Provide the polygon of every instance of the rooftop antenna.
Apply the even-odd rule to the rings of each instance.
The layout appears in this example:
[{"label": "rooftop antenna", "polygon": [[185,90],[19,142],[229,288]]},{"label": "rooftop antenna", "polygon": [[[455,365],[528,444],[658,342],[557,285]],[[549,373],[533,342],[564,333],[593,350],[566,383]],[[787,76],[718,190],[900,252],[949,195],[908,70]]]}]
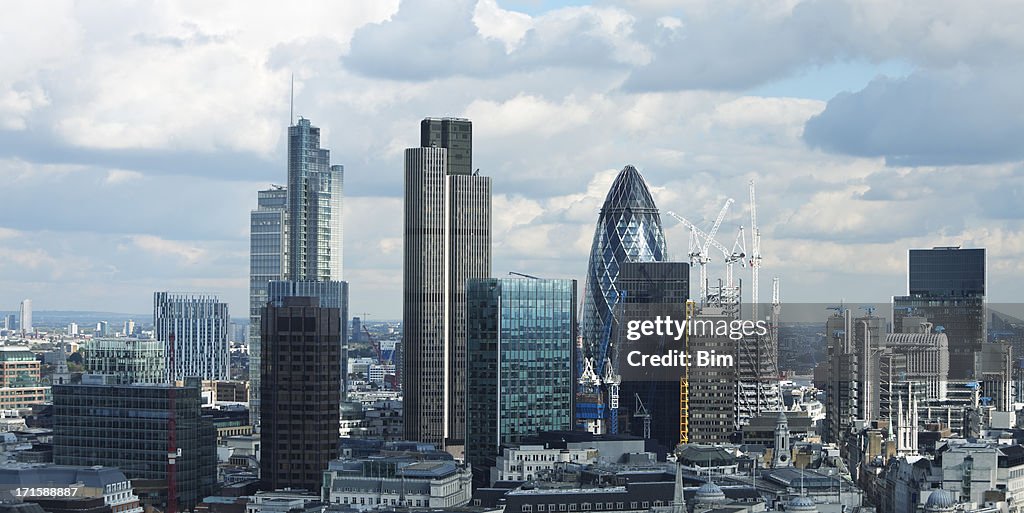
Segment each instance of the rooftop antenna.
[{"label": "rooftop antenna", "polygon": [[289,125],[294,125],[294,73],[292,73],[291,76],[290,102],[290,112]]}]

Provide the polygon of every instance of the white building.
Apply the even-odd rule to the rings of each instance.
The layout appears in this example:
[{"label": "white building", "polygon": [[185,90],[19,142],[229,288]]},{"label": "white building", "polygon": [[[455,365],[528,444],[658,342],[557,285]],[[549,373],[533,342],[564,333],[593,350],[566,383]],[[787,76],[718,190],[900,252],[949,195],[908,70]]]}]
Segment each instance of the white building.
[{"label": "white building", "polygon": [[505,447],[501,455],[497,456],[495,466],[491,468],[490,480],[492,485],[498,481],[528,481],[544,474],[554,472],[556,468],[572,463],[584,465],[596,462],[600,452],[595,448],[582,448],[570,449],[548,448],[542,445],[522,445],[518,447]]},{"label": "white building", "polygon": [[329,498],[330,503],[346,505],[359,511],[401,506],[424,508],[449,508],[463,506],[470,502],[472,495],[472,471],[469,466],[450,460],[430,460],[420,461],[407,457],[384,457],[379,456],[361,459],[344,459],[332,461],[325,477],[323,495]]},{"label": "white building", "polygon": [[34,333],[32,311],[32,301],[29,299],[24,299],[20,305],[20,312],[19,325],[23,334]]}]

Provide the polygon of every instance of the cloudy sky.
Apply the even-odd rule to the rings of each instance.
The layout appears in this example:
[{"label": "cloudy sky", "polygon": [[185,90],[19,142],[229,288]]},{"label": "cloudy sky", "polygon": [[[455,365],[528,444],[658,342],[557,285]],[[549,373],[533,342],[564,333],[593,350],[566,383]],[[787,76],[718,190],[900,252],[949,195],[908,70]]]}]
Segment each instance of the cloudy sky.
[{"label": "cloudy sky", "polygon": [[[0,253],[0,310],[14,310],[28,296],[39,310],[73,309],[149,313],[154,290],[209,291],[223,295],[236,317],[247,315],[248,217],[258,189],[285,181],[284,133],[289,119],[289,77],[294,73],[296,112],[321,127],[335,163],[346,165],[346,278],[352,286],[351,312],[379,319],[400,317],[402,149],[418,144],[418,120],[425,116],[464,116],[474,121],[474,165],[494,179],[494,275],[515,271],[550,277],[582,278],[599,206],[617,170],[634,163],[651,185],[658,205],[707,226],[728,196],[737,200],[718,237],[728,245],[748,216],[747,182],[757,180],[764,255],[762,291],[774,274],[781,278],[784,301],[874,300],[905,292],[906,249],[939,245],[985,246],[989,252],[989,297],[994,301],[1017,301],[1024,286],[1024,2],[886,1],[634,0],[611,1],[471,0],[349,0],[293,3],[209,2],[22,2],[5,6],[0,21]],[[687,232],[666,216],[669,252],[685,259]]]}]

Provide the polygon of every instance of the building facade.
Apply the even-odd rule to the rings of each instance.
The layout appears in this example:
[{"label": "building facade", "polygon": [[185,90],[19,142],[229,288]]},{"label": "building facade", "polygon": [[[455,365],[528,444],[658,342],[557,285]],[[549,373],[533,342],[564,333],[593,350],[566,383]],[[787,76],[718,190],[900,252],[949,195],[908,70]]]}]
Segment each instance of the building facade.
[{"label": "building facade", "polygon": [[457,452],[465,440],[466,284],[468,279],[489,277],[491,272],[491,180],[471,170],[471,124],[468,120],[427,118],[421,124],[421,146],[405,150],[402,379],[405,393],[405,438],[451,447]]},{"label": "building facade", "polygon": [[248,341],[249,352],[250,412],[254,424],[258,423],[260,413],[259,406],[260,366],[260,318],[262,310],[268,300],[268,283],[272,281],[284,279],[287,266],[287,189],[281,185],[258,192],[257,208],[250,213],[250,318]]},{"label": "building facade", "polygon": [[216,484],[216,432],[211,418],[202,415],[199,382],[190,379],[186,387],[172,387],[165,385],[53,385],[54,404],[53,452],[56,465],[87,466],[101,465],[118,468],[134,483],[137,493],[142,486],[148,490],[142,502],[160,508],[165,507],[167,500],[167,484],[168,417],[171,393],[173,389],[177,447],[182,451],[176,462],[178,505],[183,510],[193,509],[204,497],[213,494]]},{"label": "building facade", "polygon": [[143,513],[139,497],[134,492],[131,481],[117,468],[93,466],[83,467],[48,465],[7,465],[0,469],[0,489],[9,490],[16,488],[51,488],[55,487],[76,489],[75,498],[90,498],[101,497],[112,513]]},{"label": "building facade", "polygon": [[197,377],[203,380],[230,380],[230,364],[228,334],[230,319],[227,303],[221,302],[216,295],[166,292],[155,292],[154,297],[154,328],[155,338],[164,344],[166,354],[169,350],[170,334],[174,335],[175,365],[167,370],[173,380],[182,380],[188,377]]},{"label": "building facade", "polygon": [[331,504],[347,506],[358,511],[376,510],[391,507],[428,508],[454,508],[467,505],[472,497],[471,474],[470,466],[450,460],[423,460],[402,456],[352,459],[331,461],[329,469],[324,473],[323,494]]},{"label": "building facade", "polygon": [[524,437],[538,434],[543,431],[568,430],[572,427],[574,391],[572,366],[577,324],[575,308],[577,297],[575,280],[503,279],[471,279],[467,284],[467,423],[466,458],[481,477],[486,477],[503,445],[520,443]]},{"label": "building facade", "polygon": [[161,341],[129,338],[93,338],[82,343],[80,347],[85,373],[111,375],[113,382],[119,384],[147,383],[152,384],[167,382],[165,345]]},{"label": "building facade", "polygon": [[40,363],[27,346],[6,346],[0,348],[0,409],[15,409],[28,407],[35,404],[42,404],[49,400],[49,389],[40,382]]},{"label": "building facade", "polygon": [[987,317],[985,312],[986,260],[985,249],[962,249],[958,247],[938,247],[930,249],[913,249],[909,251],[908,264],[909,269],[908,296],[893,297],[894,327],[896,332],[914,332],[910,327],[904,327],[902,320],[906,317],[924,317],[939,331],[947,334],[950,356],[949,379],[975,379],[974,355],[985,341],[987,332]]},{"label": "building facade", "polygon": [[266,491],[287,488],[315,491],[320,489],[322,478],[330,460],[337,456],[339,432],[339,407],[341,399],[341,334],[344,323],[337,308],[321,307],[318,297],[285,297],[279,302],[269,302],[262,315],[261,399],[263,403],[261,426],[261,480]]}]

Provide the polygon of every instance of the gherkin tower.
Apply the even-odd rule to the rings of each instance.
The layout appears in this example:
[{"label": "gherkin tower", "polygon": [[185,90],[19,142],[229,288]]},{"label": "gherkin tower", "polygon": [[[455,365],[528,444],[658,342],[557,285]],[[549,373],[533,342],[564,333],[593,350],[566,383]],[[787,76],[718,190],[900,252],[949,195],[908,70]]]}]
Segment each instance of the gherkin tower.
[{"label": "gherkin tower", "polygon": [[669,260],[659,212],[643,178],[635,167],[627,165],[617,176],[608,193],[599,214],[588,265],[581,331],[589,355],[594,358],[595,370],[602,369],[604,357],[609,356],[605,332],[619,293],[617,282],[621,265],[626,262],[661,262]]}]

